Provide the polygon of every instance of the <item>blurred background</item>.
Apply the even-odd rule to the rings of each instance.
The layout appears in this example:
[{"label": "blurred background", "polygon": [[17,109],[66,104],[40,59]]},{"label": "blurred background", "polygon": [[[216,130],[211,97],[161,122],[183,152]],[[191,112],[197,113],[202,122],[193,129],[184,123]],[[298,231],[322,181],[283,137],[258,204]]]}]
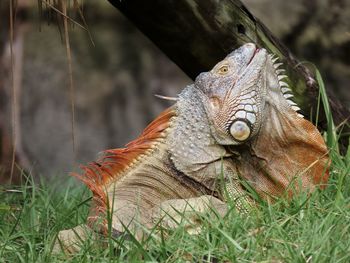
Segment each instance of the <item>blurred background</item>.
[{"label": "blurred background", "polygon": [[[138,135],[147,124],[171,103],[155,97],[154,95],[176,96],[185,86],[193,82],[188,77],[114,8],[106,1],[84,1],[81,7],[90,33],[72,22],[69,31],[73,68],[75,116],[74,129],[75,149],[73,150],[71,115],[71,96],[69,88],[69,74],[63,28],[51,6],[43,5],[42,11],[38,6],[38,1],[22,0],[17,1],[15,23],[11,25],[9,17],[9,1],[0,1],[0,166],[0,183],[8,183],[10,179],[12,154],[12,137],[16,136],[16,162],[36,178],[67,177],[69,172],[76,169],[78,164],[95,160],[99,151],[111,148],[121,147]],[[318,66],[326,82],[327,88],[332,90],[349,109],[350,105],[350,0],[327,1],[323,0],[297,0],[293,1],[273,0],[243,0],[249,11],[259,19],[301,60],[311,61]],[[20,183],[20,169],[16,169],[11,182]],[[11,60],[10,30],[13,26],[13,60]],[[73,6],[69,7],[68,14],[73,19],[77,16]],[[13,135],[13,125],[16,131]]]}]

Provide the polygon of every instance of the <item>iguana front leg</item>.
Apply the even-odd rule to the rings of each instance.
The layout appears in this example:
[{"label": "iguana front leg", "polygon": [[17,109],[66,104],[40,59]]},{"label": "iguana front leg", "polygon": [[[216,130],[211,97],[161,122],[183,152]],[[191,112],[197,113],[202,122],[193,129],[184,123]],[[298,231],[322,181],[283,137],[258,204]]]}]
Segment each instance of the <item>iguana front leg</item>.
[{"label": "iguana front leg", "polygon": [[[241,185],[233,164],[228,160],[220,160],[206,166],[197,172],[204,175],[208,178],[209,177],[215,178],[211,186],[217,189],[221,199],[215,197],[210,195],[203,195],[199,197],[186,199],[174,199],[165,201],[160,204],[160,206],[153,209],[152,217],[154,223],[158,223],[163,227],[170,229],[174,229],[182,223],[189,233],[198,233],[201,228],[201,218],[205,215],[213,216],[213,220],[217,216],[223,217],[227,213],[229,205],[232,205],[234,209],[241,213],[246,213],[251,210],[253,206],[253,202]],[[214,175],[210,176],[208,175],[214,172]]]}]

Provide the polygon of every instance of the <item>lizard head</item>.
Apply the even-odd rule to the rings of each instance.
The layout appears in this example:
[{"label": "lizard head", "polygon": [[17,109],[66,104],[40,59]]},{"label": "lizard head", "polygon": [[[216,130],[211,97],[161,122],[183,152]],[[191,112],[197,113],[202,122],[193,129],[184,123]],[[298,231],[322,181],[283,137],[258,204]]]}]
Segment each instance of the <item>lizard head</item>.
[{"label": "lizard head", "polygon": [[[327,182],[329,161],[327,148],[321,135],[315,126],[296,111],[300,110],[290,98],[293,97],[287,83],[282,80],[287,76],[281,74],[284,70],[280,69],[281,63],[276,63],[276,59],[264,49],[259,49],[253,44],[246,44],[230,54],[210,71],[200,74],[195,81],[195,87],[199,94],[209,122],[211,134],[219,145],[232,145],[227,149],[234,150],[236,145],[242,145],[239,149],[240,158],[232,158],[241,177],[252,184],[256,191],[267,198],[284,193],[296,177],[302,188],[314,189],[315,185]],[[292,194],[290,189],[287,194]]]},{"label": "lizard head", "polygon": [[280,105],[282,100],[285,107],[289,107],[290,100],[287,100],[288,95],[283,94],[289,90],[287,84],[281,81],[282,75],[278,75],[282,70],[277,69],[280,64],[276,64],[274,58],[264,49],[257,48],[255,44],[249,43],[237,49],[231,53],[223,60],[214,66],[211,71],[202,73],[198,76],[195,82],[195,87],[202,91],[203,98],[208,118],[211,122],[212,133],[219,144],[226,145],[235,145],[244,143],[257,134],[263,121],[265,112],[264,108],[267,100],[276,100]]}]

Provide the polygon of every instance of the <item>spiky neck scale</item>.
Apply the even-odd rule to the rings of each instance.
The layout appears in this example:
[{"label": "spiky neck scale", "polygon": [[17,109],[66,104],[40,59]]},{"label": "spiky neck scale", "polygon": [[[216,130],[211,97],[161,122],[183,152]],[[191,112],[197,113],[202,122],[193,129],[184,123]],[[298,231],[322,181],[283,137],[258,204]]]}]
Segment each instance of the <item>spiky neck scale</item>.
[{"label": "spiky neck scale", "polygon": [[293,93],[288,84],[287,81],[288,76],[284,74],[285,72],[286,71],[282,68],[284,63],[278,62],[278,57],[274,56],[270,54],[269,57],[269,63],[272,63],[273,70],[272,74],[272,78],[268,79],[269,84],[268,82],[270,92],[275,92],[279,95],[283,95],[278,97],[278,100],[274,103],[278,105],[281,104],[285,105],[284,101],[285,102],[287,103],[287,106],[294,110],[296,112],[297,112],[299,117],[304,117],[303,115],[299,113],[301,109],[298,107],[296,103],[292,100],[294,96]]}]

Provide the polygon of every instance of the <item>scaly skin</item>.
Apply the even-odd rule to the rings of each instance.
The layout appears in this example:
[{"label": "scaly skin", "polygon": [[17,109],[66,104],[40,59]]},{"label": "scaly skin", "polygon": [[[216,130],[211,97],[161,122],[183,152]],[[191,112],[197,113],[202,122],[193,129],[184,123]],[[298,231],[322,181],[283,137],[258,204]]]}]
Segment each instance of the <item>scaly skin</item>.
[{"label": "scaly skin", "polygon": [[[213,205],[222,216],[225,212],[225,198],[232,198],[238,211],[248,212],[253,202],[239,182],[243,179],[252,186],[263,199],[270,200],[286,194],[290,196],[301,191],[313,191],[317,185],[326,183],[328,178],[328,162],[327,149],[320,134],[314,126],[297,113],[298,107],[290,100],[291,96],[287,85],[283,80],[282,71],[265,49],[259,49],[253,44],[246,44],[230,54],[210,71],[199,75],[194,84],[187,87],[180,94],[175,105],[166,111],[145,129],[143,134],[125,148],[108,151],[103,159],[84,168],[85,174],[77,176],[88,185],[94,194],[94,204],[88,219],[89,228],[102,233],[107,233],[106,213],[112,215],[112,229],[115,234],[125,231],[125,225],[140,239],[143,233],[142,228],[152,228],[160,218],[165,217],[161,224],[170,227],[176,226],[172,220],[178,216],[178,210],[184,214],[209,211]],[[71,230],[64,230],[59,235],[65,249],[71,251],[77,250]],[[77,230],[81,234],[81,225]]]}]

